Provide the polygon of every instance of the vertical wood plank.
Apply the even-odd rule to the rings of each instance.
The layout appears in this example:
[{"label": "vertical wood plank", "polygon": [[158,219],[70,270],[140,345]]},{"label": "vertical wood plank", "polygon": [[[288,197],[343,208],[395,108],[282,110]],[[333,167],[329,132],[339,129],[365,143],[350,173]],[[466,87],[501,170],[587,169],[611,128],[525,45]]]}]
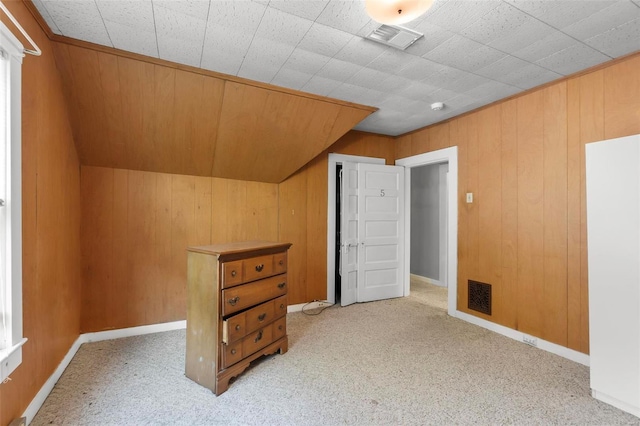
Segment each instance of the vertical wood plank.
[{"label": "vertical wood plank", "polygon": [[[171,289],[173,272],[172,251],[172,206],[173,202],[172,197],[172,175],[157,173],[156,178],[155,228],[155,258],[158,277],[153,293],[157,299],[157,304],[162,307],[163,312],[169,312],[173,303]],[[139,285],[135,281],[131,285]]]},{"label": "vertical wood plank", "polygon": [[[111,255],[113,260],[112,283],[106,302],[107,308],[106,315],[113,316],[113,328],[124,328],[129,326],[128,313],[132,304],[129,297],[122,297],[129,294],[131,281],[131,263],[130,257],[131,243],[129,235],[129,204],[128,170],[113,169],[113,216],[112,220],[113,232],[113,241],[111,245]],[[88,330],[95,331],[95,326]],[[97,191],[103,191],[99,187]],[[98,318],[101,322],[103,318]]]},{"label": "vertical wood plank", "polygon": [[229,242],[233,242],[246,240],[251,233],[255,232],[255,224],[246,222],[247,214],[247,182],[236,180],[228,180],[228,185],[227,202],[226,206],[234,206],[236,210],[231,212],[227,216],[227,235]]},{"label": "vertical wood plank", "polygon": [[[482,202],[478,189],[479,160],[478,147],[478,116],[475,114],[467,117],[467,192],[471,192],[474,197],[473,203],[465,203],[467,214],[467,262],[466,267],[468,279],[479,280],[479,232],[479,207]],[[463,289],[467,289],[466,281]]]},{"label": "vertical wood plank", "polygon": [[403,136],[394,140],[395,150],[395,159],[399,159],[411,156],[412,154],[411,140],[410,136]]},{"label": "vertical wood plank", "polygon": [[211,229],[211,240],[212,244],[217,244],[230,242],[228,232],[229,215],[234,213],[227,208],[228,204],[227,202],[229,195],[228,188],[229,180],[220,178],[212,178],[212,206]]},{"label": "vertical wood plank", "polygon": [[542,327],[544,262],[543,257],[544,248],[543,231],[543,119],[543,93],[539,91],[528,94],[517,99],[518,183],[518,330],[541,337]]},{"label": "vertical wood plank", "polygon": [[502,231],[502,261],[501,302],[502,324],[517,330],[517,314],[518,310],[517,297],[518,271],[518,167],[517,132],[517,100],[511,100],[502,104],[501,112],[502,116],[501,120],[502,176],[502,209],[501,213]]},{"label": "vertical wood plank", "polygon": [[97,55],[100,77],[101,91],[103,96],[104,108],[105,136],[110,151],[111,167],[124,167],[126,164],[126,149],[125,142],[123,138],[123,114],[120,89],[118,62],[118,57],[114,55],[104,54]]},{"label": "vertical wood plank", "polygon": [[567,236],[568,242],[567,253],[567,345],[570,349],[581,351],[581,335],[582,331],[581,316],[581,235],[581,149],[580,126],[580,81],[578,77],[567,81],[567,219]]},{"label": "vertical wood plank", "polygon": [[207,177],[195,177],[195,203],[194,234],[194,238],[190,240],[189,245],[206,245],[211,244],[211,233],[212,227],[211,223],[212,207],[212,179]]},{"label": "vertical wood plank", "polygon": [[543,298],[542,335],[544,339],[567,347],[567,225],[567,95],[566,83],[562,82],[548,87],[543,90],[544,103],[543,180],[544,261]]},{"label": "vertical wood plank", "polygon": [[429,129],[429,151],[434,151],[442,149],[450,146],[449,122],[445,122],[434,126]]},{"label": "vertical wood plank", "polygon": [[492,316],[496,322],[504,323],[504,303],[502,289],[502,229],[501,218],[502,199],[501,128],[501,105],[483,109],[477,114],[478,118],[477,197],[475,201],[477,213],[478,227],[478,253],[477,278],[479,281],[492,284]]},{"label": "vertical wood plank", "polygon": [[414,133],[410,134],[411,146],[411,155],[416,155],[430,151],[429,150],[429,133],[428,129],[424,129]]},{"label": "vertical wood plank", "polygon": [[468,267],[468,211],[465,199],[465,195],[468,191],[468,162],[467,158],[468,144],[468,119],[465,117],[451,121],[450,128],[450,145],[458,147],[458,250],[458,272],[457,295],[457,309],[463,311],[467,310],[468,295],[467,293]]},{"label": "vertical wood plank", "polygon": [[305,167],[307,178],[306,202],[307,206],[307,246],[306,255],[307,273],[306,300],[324,300],[327,296],[327,244],[327,212],[328,162],[326,158],[318,157]]},{"label": "vertical wood plank", "polygon": [[172,222],[171,226],[172,252],[172,263],[173,267],[170,281],[169,294],[173,301],[165,317],[165,321],[171,321],[184,318],[186,314],[186,285],[187,255],[186,248],[190,245],[190,238],[193,238],[195,225],[195,178],[190,176],[172,175]]},{"label": "vertical wood plank", "polygon": [[640,90],[640,56],[635,56],[603,69],[604,87],[604,139],[616,138],[640,133]]}]

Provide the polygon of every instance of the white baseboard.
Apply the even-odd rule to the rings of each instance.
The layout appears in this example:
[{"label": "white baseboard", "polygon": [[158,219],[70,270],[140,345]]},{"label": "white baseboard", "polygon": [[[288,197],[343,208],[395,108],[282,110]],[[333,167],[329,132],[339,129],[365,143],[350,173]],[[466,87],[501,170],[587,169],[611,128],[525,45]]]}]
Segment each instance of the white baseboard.
[{"label": "white baseboard", "polygon": [[[531,337],[525,333],[491,322],[457,310],[455,313],[455,317],[513,339],[522,343],[524,336]],[[535,347],[568,359],[586,366],[590,366],[589,355],[535,337],[537,344]]]},{"label": "white baseboard", "polygon": [[438,280],[414,274],[410,274],[410,279],[419,282],[433,285],[441,287],[447,287],[445,284]]},{"label": "white baseboard", "polygon": [[630,404],[593,389],[592,390],[592,396],[596,399],[606,403],[635,416],[640,418],[640,407],[636,406]]},{"label": "white baseboard", "polygon": [[27,426],[31,422],[41,407],[59,379],[83,343],[94,342],[154,333],[182,329],[186,328],[186,320],[172,322],[134,327],[90,333],[80,334],[54,372],[40,389],[25,411],[22,416],[27,419]]}]

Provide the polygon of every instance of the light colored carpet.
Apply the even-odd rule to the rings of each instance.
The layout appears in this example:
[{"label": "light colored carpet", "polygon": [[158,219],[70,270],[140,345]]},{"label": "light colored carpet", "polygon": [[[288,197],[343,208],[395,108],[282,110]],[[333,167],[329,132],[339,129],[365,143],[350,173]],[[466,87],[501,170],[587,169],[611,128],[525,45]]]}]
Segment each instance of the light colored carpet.
[{"label": "light colored carpet", "polygon": [[441,309],[446,311],[448,307],[448,288],[434,285],[411,279],[410,295],[418,301],[432,307]]},{"label": "light colored carpet", "polygon": [[450,317],[441,309],[431,307],[412,297],[328,309],[318,316],[306,316],[301,313],[288,314],[290,349],[287,354],[266,357],[245,372],[219,397],[184,377],[185,330],[181,330],[83,345],[34,420],[33,425],[360,425],[491,424],[568,424],[585,425],[640,424],[639,419],[589,397],[589,368]]}]

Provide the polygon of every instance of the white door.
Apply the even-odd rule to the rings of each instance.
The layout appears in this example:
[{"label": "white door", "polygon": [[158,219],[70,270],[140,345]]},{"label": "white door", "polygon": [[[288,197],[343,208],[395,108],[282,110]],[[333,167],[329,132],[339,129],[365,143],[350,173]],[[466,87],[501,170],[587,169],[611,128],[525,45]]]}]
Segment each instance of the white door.
[{"label": "white door", "polygon": [[404,240],[404,167],[360,163],[358,167],[359,182],[358,187],[358,209],[359,213],[358,228],[360,246],[358,268],[358,281],[357,302],[364,302],[404,296]]},{"label": "white door", "polygon": [[341,254],[340,258],[341,290],[341,305],[345,306],[357,302],[364,302],[404,296],[404,260],[404,167],[344,162],[342,167],[341,188]]},{"label": "white door", "polygon": [[341,218],[340,231],[341,235],[340,250],[341,299],[341,305],[346,306],[355,303],[357,299],[358,261],[359,246],[358,243],[358,172],[356,163],[343,162],[342,166],[341,183]]}]

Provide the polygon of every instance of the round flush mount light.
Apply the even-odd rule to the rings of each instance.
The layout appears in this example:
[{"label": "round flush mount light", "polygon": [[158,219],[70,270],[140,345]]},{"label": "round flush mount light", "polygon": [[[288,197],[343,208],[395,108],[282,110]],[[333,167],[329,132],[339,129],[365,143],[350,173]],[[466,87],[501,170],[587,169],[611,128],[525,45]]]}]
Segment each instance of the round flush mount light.
[{"label": "round flush mount light", "polygon": [[439,111],[443,109],[444,107],[444,103],[442,102],[436,102],[432,104],[431,105],[431,109],[434,111]]},{"label": "round flush mount light", "polygon": [[374,20],[380,23],[390,25],[397,25],[408,22],[417,18],[426,12],[432,6],[433,0],[366,0],[365,5],[368,15]]}]

